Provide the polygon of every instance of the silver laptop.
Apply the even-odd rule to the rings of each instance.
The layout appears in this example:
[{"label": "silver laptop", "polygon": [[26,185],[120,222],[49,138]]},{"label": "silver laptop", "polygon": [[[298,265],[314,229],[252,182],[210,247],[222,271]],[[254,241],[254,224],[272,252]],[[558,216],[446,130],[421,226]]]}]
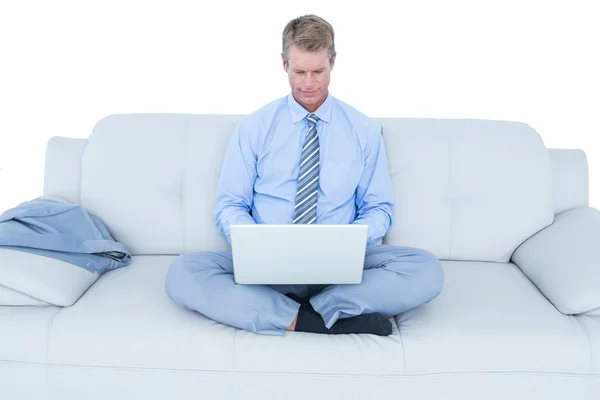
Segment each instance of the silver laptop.
[{"label": "silver laptop", "polygon": [[362,281],[368,226],[363,224],[232,224],[231,228],[231,241],[234,276],[236,284],[358,284]]}]

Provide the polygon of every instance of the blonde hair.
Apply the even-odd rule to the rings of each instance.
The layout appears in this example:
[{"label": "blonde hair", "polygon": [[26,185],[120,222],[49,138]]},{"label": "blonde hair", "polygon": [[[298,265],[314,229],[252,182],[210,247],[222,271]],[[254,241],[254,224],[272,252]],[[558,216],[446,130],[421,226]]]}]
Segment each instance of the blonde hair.
[{"label": "blonde hair", "polygon": [[283,31],[282,38],[282,54],[287,64],[288,60],[288,51],[290,46],[294,45],[303,50],[308,51],[318,51],[325,48],[328,49],[329,58],[330,62],[335,54],[334,35],[333,27],[326,21],[322,18],[312,14],[303,16],[290,20]]}]

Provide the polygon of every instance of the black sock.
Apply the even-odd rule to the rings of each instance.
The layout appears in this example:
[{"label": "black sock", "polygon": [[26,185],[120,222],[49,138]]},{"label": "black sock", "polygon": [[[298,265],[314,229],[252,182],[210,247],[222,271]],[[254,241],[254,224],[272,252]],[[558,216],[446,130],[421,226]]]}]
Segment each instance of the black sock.
[{"label": "black sock", "polygon": [[371,313],[369,314],[362,314],[354,317],[338,319],[334,325],[328,330],[330,334],[341,334],[358,333],[373,334],[381,336],[387,336],[391,334],[392,330],[392,326],[391,322],[379,313]]},{"label": "black sock", "polygon": [[321,315],[313,308],[309,298],[303,298],[291,293],[284,294],[301,305],[296,324],[296,331],[300,331],[318,333],[341,334],[359,333],[368,334],[373,334],[381,336],[387,336],[391,334],[392,330],[392,326],[391,322],[379,313],[362,314],[354,317],[338,319],[334,325],[329,329],[326,328],[324,321]]},{"label": "black sock", "polygon": [[303,308],[305,307],[301,305],[296,323],[295,331],[317,333],[329,333],[322,318],[319,314],[311,312]]},{"label": "black sock", "polygon": [[327,333],[327,329],[321,315],[316,312],[310,303],[308,298],[304,298],[292,293],[286,293],[285,295],[300,304],[295,330],[298,331],[316,333]]}]

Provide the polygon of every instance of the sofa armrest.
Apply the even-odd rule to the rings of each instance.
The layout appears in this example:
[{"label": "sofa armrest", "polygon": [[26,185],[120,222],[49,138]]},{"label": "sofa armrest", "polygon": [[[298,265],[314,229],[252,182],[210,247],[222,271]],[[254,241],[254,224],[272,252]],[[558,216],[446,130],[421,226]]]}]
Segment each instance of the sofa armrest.
[{"label": "sofa armrest", "polygon": [[559,311],[565,315],[587,313],[600,316],[600,211],[590,207],[579,207],[556,214],[553,224],[540,231],[520,245],[513,254],[511,259]]}]

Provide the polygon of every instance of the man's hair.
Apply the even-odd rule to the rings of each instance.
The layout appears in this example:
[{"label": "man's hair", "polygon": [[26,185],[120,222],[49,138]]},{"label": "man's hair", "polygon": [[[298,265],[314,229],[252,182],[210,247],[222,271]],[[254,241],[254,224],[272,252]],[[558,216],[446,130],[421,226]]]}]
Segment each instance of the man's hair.
[{"label": "man's hair", "polygon": [[302,16],[291,20],[286,26],[283,31],[282,38],[282,54],[287,64],[288,60],[288,51],[290,46],[294,45],[303,50],[308,51],[318,51],[327,47],[329,55],[329,61],[331,61],[335,53],[334,36],[333,27],[326,21],[322,18],[312,14]]}]

